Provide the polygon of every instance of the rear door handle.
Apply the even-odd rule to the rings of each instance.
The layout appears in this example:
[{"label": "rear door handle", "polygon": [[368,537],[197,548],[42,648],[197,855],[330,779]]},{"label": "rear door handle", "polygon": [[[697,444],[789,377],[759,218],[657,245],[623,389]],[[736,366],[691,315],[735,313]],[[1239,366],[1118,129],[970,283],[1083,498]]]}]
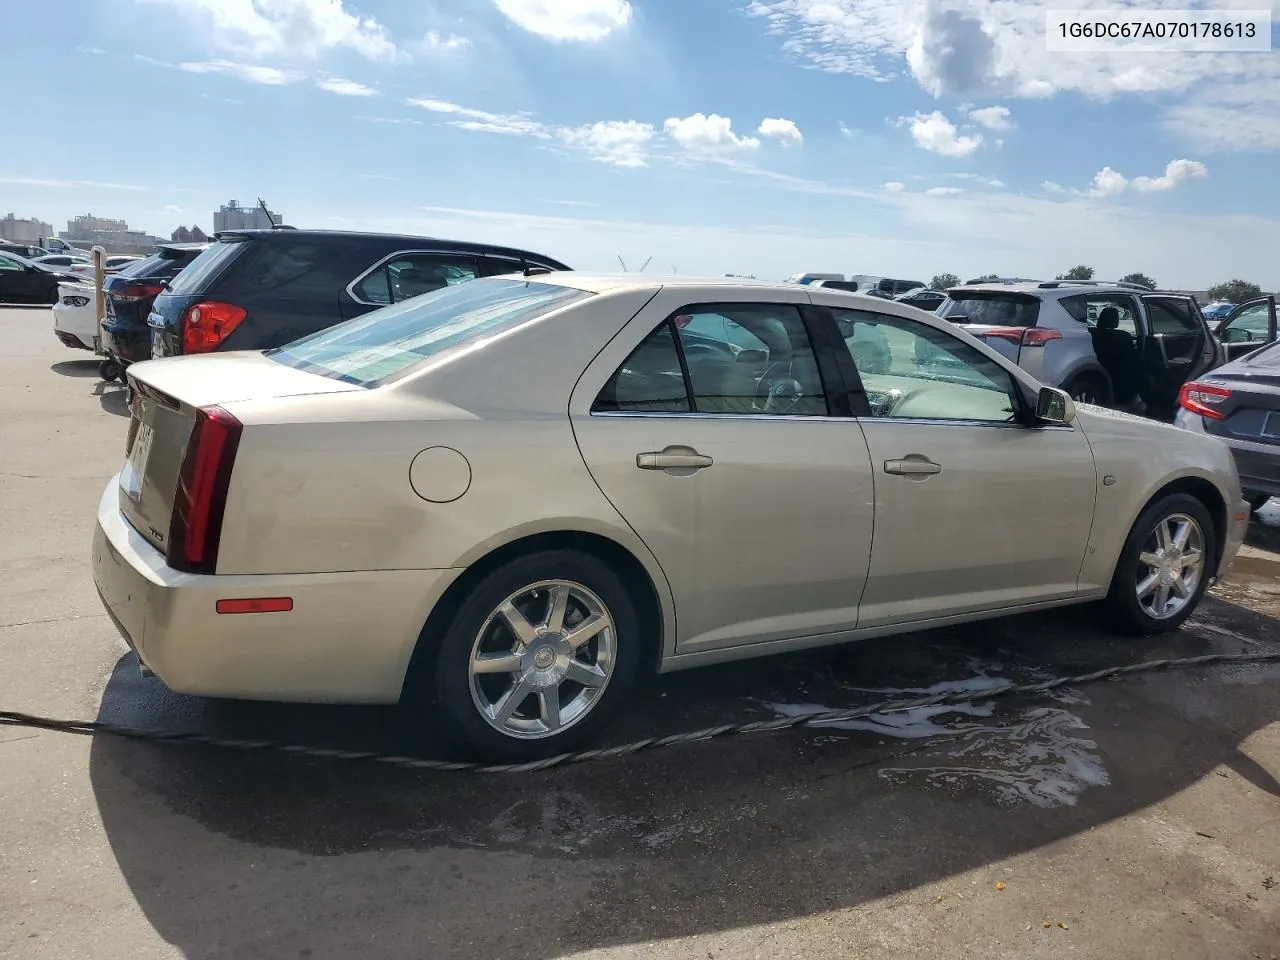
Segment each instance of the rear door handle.
[{"label": "rear door handle", "polygon": [[662,451],[639,453],[635,456],[637,468],[648,470],[667,470],[674,469],[697,470],[712,466],[714,460],[709,456],[699,454],[689,448],[677,449],[668,448]]},{"label": "rear door handle", "polygon": [[941,466],[925,457],[918,455],[909,455],[902,459],[885,460],[884,469],[887,474],[909,476],[925,476],[938,474],[943,471]]}]

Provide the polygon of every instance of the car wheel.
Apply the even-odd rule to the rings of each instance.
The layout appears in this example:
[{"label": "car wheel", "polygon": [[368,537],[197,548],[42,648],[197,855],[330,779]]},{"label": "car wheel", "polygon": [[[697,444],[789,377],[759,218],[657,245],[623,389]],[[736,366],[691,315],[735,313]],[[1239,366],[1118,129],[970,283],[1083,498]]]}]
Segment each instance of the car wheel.
[{"label": "car wheel", "polygon": [[1126,540],[1114,573],[1107,601],[1120,626],[1133,634],[1146,635],[1175,630],[1193,613],[1202,598],[1212,572],[1216,567],[1216,540],[1212,518],[1200,500],[1185,494],[1173,494],[1162,498],[1142,512]]},{"label": "car wheel", "polygon": [[441,640],[434,678],[436,708],[443,728],[470,754],[497,761],[522,762],[570,751],[597,733],[628,692],[638,667],[641,639],[635,602],[621,579],[598,559],[575,551],[553,550],[514,559],[485,576],[465,597]]},{"label": "car wheel", "polygon": [[1110,404],[1110,391],[1106,383],[1100,378],[1092,376],[1082,376],[1074,379],[1063,388],[1075,402],[1106,406]]},{"label": "car wheel", "polygon": [[123,367],[119,362],[111,358],[101,360],[98,370],[100,378],[104,381],[109,382],[121,377],[123,373]]},{"label": "car wheel", "polygon": [[1246,493],[1245,498],[1251,508],[1251,512],[1256,514],[1261,511],[1271,498],[1269,494],[1261,493]]}]

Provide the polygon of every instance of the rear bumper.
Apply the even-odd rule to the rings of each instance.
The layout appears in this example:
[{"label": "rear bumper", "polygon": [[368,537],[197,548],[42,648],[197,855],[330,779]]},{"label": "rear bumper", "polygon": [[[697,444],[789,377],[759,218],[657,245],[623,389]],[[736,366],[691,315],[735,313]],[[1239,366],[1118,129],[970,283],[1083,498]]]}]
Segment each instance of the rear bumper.
[{"label": "rear bumper", "polygon": [[150,328],[146,326],[131,326],[110,322],[103,322],[103,350],[117,359],[127,364],[151,359],[151,339]]},{"label": "rear bumper", "polygon": [[[182,573],[167,566],[164,556],[130,526],[118,508],[118,478],[111,479],[100,500],[92,550],[93,581],[110,616],[143,665],[177,693],[243,699],[357,703],[392,703],[399,699],[408,664],[426,616],[460,570],[373,571],[316,574],[203,576]],[[218,614],[214,606],[219,598],[292,597],[294,610],[286,613]]]},{"label": "rear bumper", "polygon": [[94,346],[94,339],[97,333],[96,315],[92,304],[81,307],[70,307],[59,302],[53,306],[53,328],[56,337],[66,346],[92,350]]}]

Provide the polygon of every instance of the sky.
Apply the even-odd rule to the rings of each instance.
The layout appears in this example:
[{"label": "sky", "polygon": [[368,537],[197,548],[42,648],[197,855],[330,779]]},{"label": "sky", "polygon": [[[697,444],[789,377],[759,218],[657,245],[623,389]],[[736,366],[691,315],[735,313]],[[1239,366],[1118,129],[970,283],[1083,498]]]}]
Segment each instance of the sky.
[{"label": "sky", "polygon": [[[60,229],[77,213],[122,217],[133,227],[166,237],[180,223],[210,229],[219,203],[263,199],[296,227],[383,230],[523,246],[585,270],[636,269],[710,275],[739,272],[777,280],[804,270],[927,280],[938,272],[1050,277],[1083,262],[1108,279],[1140,270],[1168,288],[1199,289],[1237,276],[1276,291],[1280,281],[1280,52],[1048,52],[1044,36],[1047,8],[1187,8],[1189,0],[1065,4],[1033,0],[103,0],[6,4],[0,50],[9,92],[0,111],[0,213],[42,218]],[[1196,5],[1264,9],[1260,0]]]}]

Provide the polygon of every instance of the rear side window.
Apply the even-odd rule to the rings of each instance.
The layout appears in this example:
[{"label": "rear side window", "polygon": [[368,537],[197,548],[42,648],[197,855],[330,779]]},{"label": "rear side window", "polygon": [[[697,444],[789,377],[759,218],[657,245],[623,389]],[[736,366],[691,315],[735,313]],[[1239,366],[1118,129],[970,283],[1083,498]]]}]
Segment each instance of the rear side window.
[{"label": "rear side window", "polygon": [[1081,295],[1062,299],[1058,302],[1072,318],[1091,327],[1099,326],[1099,319],[1108,308],[1114,308],[1116,312],[1116,321],[1115,328],[1128,333],[1134,337],[1138,336],[1135,305],[1132,297],[1116,295]]},{"label": "rear side window", "polygon": [[367,304],[386,305],[399,302],[452,285],[475,279],[479,272],[476,258],[422,253],[408,253],[394,257],[371,272],[352,287],[351,292],[356,299]]},{"label": "rear side window", "polygon": [[243,241],[230,242],[220,241],[209,246],[186,267],[171,283],[169,292],[178,295],[197,294],[201,292],[209,280],[234,258],[250,245]]},{"label": "rear side window", "polygon": [[148,272],[166,263],[162,254],[157,253],[131,263],[122,268],[117,275],[123,277],[132,277],[155,276],[156,274]]},{"label": "rear side window", "polygon": [[963,317],[963,323],[995,326],[1034,327],[1037,323],[1040,304],[1039,299],[1030,295],[999,291],[976,291],[972,292],[958,292],[947,301],[938,312],[948,319]]},{"label": "rear side window", "polygon": [[454,350],[473,346],[592,295],[577,289],[521,280],[488,279],[446,287],[369,313],[267,352],[268,356],[285,365],[368,387],[376,386],[409,372],[427,359],[437,359]]}]

